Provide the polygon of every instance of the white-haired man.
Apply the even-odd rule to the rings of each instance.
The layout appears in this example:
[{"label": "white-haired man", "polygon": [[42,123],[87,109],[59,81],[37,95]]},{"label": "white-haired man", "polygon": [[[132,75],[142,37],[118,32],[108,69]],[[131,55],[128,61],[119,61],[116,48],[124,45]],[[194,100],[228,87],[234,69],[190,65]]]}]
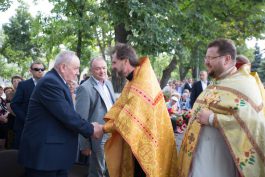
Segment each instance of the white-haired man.
[{"label": "white-haired man", "polygon": [[21,139],[21,144],[19,154],[19,161],[26,169],[27,177],[67,177],[67,172],[74,162],[76,157],[78,134],[79,133],[86,137],[92,136],[99,139],[103,134],[102,130],[102,126],[97,123],[93,123],[91,124],[81,118],[80,115],[75,112],[73,103],[67,82],[76,80],[79,70],[80,63],[79,59],[73,51],[65,51],[58,54],[55,61],[54,68],[46,74],[43,78],[39,80],[31,96],[24,128]]}]

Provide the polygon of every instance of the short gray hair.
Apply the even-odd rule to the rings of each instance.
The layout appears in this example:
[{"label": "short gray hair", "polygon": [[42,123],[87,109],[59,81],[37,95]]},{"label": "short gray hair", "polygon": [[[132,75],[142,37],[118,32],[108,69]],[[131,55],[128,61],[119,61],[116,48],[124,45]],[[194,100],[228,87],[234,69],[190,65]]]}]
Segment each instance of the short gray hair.
[{"label": "short gray hair", "polygon": [[55,58],[55,60],[54,67],[58,67],[60,64],[65,63],[70,63],[74,58],[78,58],[75,52],[71,51],[63,51],[59,53]]},{"label": "short gray hair", "polygon": [[99,57],[92,58],[90,61],[89,70],[91,70],[93,65],[93,62],[96,60],[102,60],[106,62],[104,58],[101,56],[97,56]]}]

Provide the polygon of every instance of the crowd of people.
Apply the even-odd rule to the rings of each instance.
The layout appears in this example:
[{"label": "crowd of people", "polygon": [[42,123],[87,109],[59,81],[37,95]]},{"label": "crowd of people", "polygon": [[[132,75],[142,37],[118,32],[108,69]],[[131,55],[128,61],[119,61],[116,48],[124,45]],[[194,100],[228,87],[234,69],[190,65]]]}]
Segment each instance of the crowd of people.
[{"label": "crowd of people", "polygon": [[14,127],[16,118],[15,114],[12,109],[10,105],[16,92],[19,82],[23,81],[23,78],[17,75],[16,75],[11,78],[11,80],[12,86],[8,86],[6,87],[0,86],[0,149],[6,149],[15,148],[15,131]]},{"label": "crowd of people", "polygon": [[[236,48],[231,40],[223,39],[218,39],[211,42],[207,47],[207,51],[204,60],[207,71],[200,71],[200,80],[193,82],[192,77],[182,81],[171,80],[162,90],[147,56],[139,59],[134,49],[129,44],[117,44],[111,51],[112,70],[118,75],[124,77],[128,80],[120,95],[116,97],[111,83],[107,75],[107,63],[101,56],[91,59],[89,67],[89,78],[86,74],[80,84],[76,81],[79,74],[80,60],[73,51],[62,51],[56,56],[54,67],[44,75],[45,65],[39,61],[35,61],[28,67],[32,77],[26,80],[18,76],[11,77],[12,87],[0,87],[0,149],[19,149],[18,162],[25,168],[27,177],[67,177],[68,171],[76,160],[79,149],[82,155],[90,157],[89,162],[88,177],[221,177],[225,176],[238,177],[258,177],[265,176],[264,160],[265,148],[264,140],[265,126],[265,92],[257,74],[250,72],[250,64],[246,57],[236,55]],[[174,133],[185,135],[178,154]],[[212,79],[210,83],[208,79],[208,74]]]},{"label": "crowd of people", "polygon": [[39,61],[34,61],[29,68],[29,72],[30,72],[32,76],[29,80],[24,80],[21,76],[15,75],[11,79],[12,86],[4,87],[0,86],[1,105],[0,112],[1,110],[0,118],[1,144],[1,148],[12,149],[19,149],[20,139],[22,133],[27,112],[28,105],[31,94],[37,82],[44,74],[45,67],[43,63]]},{"label": "crowd of people", "polygon": [[178,80],[169,81],[167,85],[163,88],[163,92],[165,99],[167,107],[171,120],[174,132],[181,133],[183,133],[185,130],[191,117],[191,109],[196,99],[205,88],[209,85],[208,76],[206,71],[201,71],[200,74],[200,80],[198,81],[193,82],[192,78],[185,79],[184,81],[176,81]]}]

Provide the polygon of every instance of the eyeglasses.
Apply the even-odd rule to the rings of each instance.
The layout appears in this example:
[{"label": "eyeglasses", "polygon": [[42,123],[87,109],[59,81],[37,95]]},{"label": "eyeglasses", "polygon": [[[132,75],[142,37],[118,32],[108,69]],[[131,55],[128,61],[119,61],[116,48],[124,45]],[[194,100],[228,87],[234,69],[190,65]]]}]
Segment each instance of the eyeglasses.
[{"label": "eyeglasses", "polygon": [[220,57],[224,56],[225,55],[221,55],[219,56],[213,57],[205,56],[204,60],[207,61],[211,61]]},{"label": "eyeglasses", "polygon": [[37,71],[42,71],[42,72],[46,69],[42,68],[32,68],[32,70]]}]

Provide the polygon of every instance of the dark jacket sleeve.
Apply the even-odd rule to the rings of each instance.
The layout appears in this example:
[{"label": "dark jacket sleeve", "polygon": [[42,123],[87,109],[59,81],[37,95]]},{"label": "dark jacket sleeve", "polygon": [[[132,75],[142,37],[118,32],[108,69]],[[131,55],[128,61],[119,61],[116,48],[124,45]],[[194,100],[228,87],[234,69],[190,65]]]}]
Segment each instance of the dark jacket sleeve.
[{"label": "dark jacket sleeve", "polygon": [[81,134],[86,137],[93,135],[94,129],[93,125],[81,118],[79,114],[75,112],[73,105],[72,105],[70,100],[67,100],[67,97],[65,92],[64,89],[60,88],[60,85],[55,81],[51,79],[51,80],[45,82],[40,88],[38,96],[40,100],[47,110],[49,112],[53,115],[53,117],[59,121],[66,127]]},{"label": "dark jacket sleeve", "polygon": [[21,119],[19,120],[23,122],[25,121],[24,119],[26,115],[26,113],[23,105],[24,101],[24,87],[22,82],[21,81],[18,85],[15,95],[12,100],[10,105],[12,110],[15,114],[17,119]]},{"label": "dark jacket sleeve", "polygon": [[195,82],[192,87],[191,91],[190,102],[190,107],[192,108],[196,100],[197,90],[197,82]]}]

